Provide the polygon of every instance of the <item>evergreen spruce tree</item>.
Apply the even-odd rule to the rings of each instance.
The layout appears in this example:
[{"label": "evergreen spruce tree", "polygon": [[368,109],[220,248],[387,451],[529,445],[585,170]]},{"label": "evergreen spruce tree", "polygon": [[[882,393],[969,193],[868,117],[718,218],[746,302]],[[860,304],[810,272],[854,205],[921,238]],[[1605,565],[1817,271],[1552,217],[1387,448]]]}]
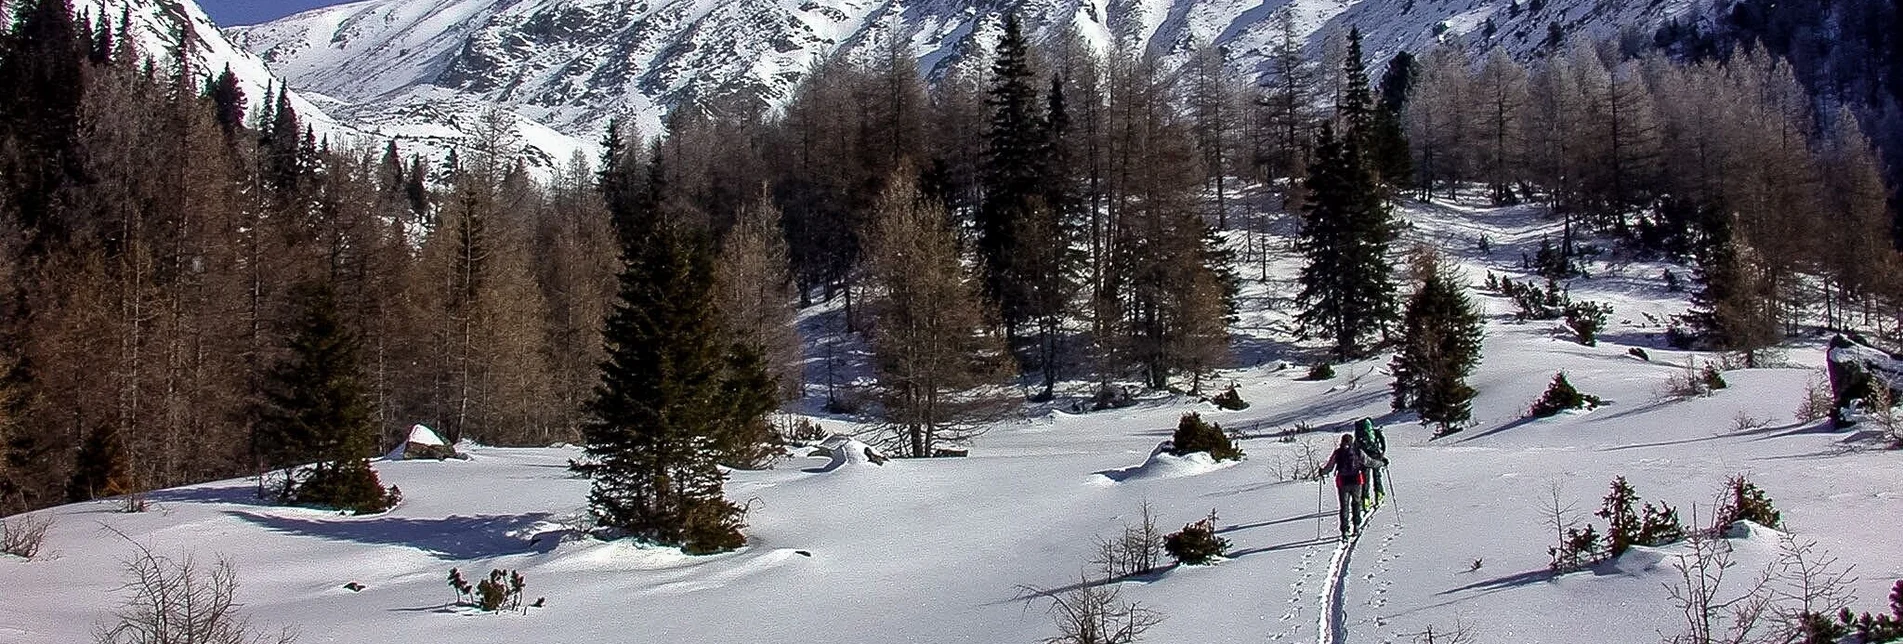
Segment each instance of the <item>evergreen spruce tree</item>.
[{"label": "evergreen spruce tree", "polygon": [[[365,459],[378,448],[371,401],[362,380],[361,342],[342,319],[335,290],[327,281],[298,286],[296,297],[302,314],[285,348],[287,356],[269,371],[265,385],[265,402],[253,431],[268,468],[289,468],[281,501],[353,510],[360,513],[384,511],[394,500],[387,496]],[[307,472],[300,472],[302,464],[317,461]]]},{"label": "evergreen spruce tree", "polygon": [[1390,366],[1396,377],[1393,387],[1393,407],[1396,411],[1411,409],[1418,412],[1423,422],[1437,424],[1442,435],[1454,432],[1471,416],[1470,403],[1477,392],[1464,381],[1480,361],[1482,329],[1480,316],[1462,290],[1456,277],[1429,252],[1417,260],[1422,263],[1424,278],[1409,301],[1404,316],[1400,350]]},{"label": "evergreen spruce tree", "polygon": [[[710,233],[671,207],[656,171],[641,189],[611,191],[609,207],[622,250],[617,301],[602,333],[608,356],[582,428],[585,457],[570,466],[593,480],[589,506],[599,523],[645,541],[680,547],[691,555],[720,552],[743,546],[741,510],[723,497],[724,474],[718,464],[766,441],[763,416],[775,406],[775,382],[765,375],[765,362],[760,353],[726,337],[720,328],[714,289],[714,253]],[[612,159],[603,184],[627,186],[636,163]]]},{"label": "evergreen spruce tree", "polygon": [[986,274],[986,293],[996,302],[1007,329],[1015,334],[1017,325],[1030,317],[1024,286],[1026,270],[1015,261],[1025,241],[1020,229],[1032,225],[1029,219],[1047,217],[1049,205],[1040,203],[1044,189],[1047,128],[1041,113],[1028,44],[1015,14],[1006,15],[992,70],[993,77],[986,101],[991,110],[982,180],[983,198],[978,214],[977,246]]},{"label": "evergreen spruce tree", "polygon": [[237,78],[228,65],[214,82],[209,93],[214,105],[216,121],[226,135],[231,136],[244,129],[247,104],[245,94]]},{"label": "evergreen spruce tree", "polygon": [[9,28],[0,39],[0,105],[0,148],[10,152],[0,158],[0,182],[12,198],[0,203],[0,216],[14,216],[27,240],[26,255],[37,255],[66,232],[57,193],[80,180],[83,171],[80,155],[80,112],[86,85],[85,62],[92,44],[91,34],[81,34],[69,0],[28,0],[7,4],[13,15],[6,16]]},{"label": "evergreen spruce tree", "polygon": [[1369,153],[1382,183],[1396,193],[1411,187],[1414,173],[1412,153],[1405,131],[1405,107],[1418,73],[1414,57],[1405,50],[1392,57],[1383,75],[1379,93],[1380,97],[1372,120],[1369,144]]},{"label": "evergreen spruce tree", "polygon": [[1775,315],[1766,305],[1773,300],[1764,293],[1750,250],[1739,238],[1728,214],[1716,208],[1706,208],[1703,217],[1703,237],[1696,259],[1696,276],[1704,286],[1692,295],[1692,308],[1684,318],[1703,343],[1716,350],[1745,352],[1748,364],[1755,367],[1757,351],[1777,343],[1779,333]]},{"label": "evergreen spruce tree", "polygon": [[1337,117],[1343,127],[1342,138],[1367,149],[1374,132],[1375,106],[1369,79],[1363,58],[1362,37],[1357,27],[1350,27],[1346,55],[1343,63],[1344,85],[1337,104]]},{"label": "evergreen spruce tree", "polygon": [[299,184],[306,169],[304,164],[309,154],[303,141],[304,130],[299,118],[288,97],[288,89],[280,88],[269,112],[270,119],[262,124],[260,158],[260,173],[264,183],[280,207],[287,207],[299,189]]},{"label": "evergreen spruce tree", "polygon": [[99,426],[88,432],[75,461],[74,470],[67,484],[67,501],[78,502],[122,495],[135,491],[135,483],[130,470],[130,461],[121,437],[113,424],[108,423]]},{"label": "evergreen spruce tree", "polygon": [[1304,205],[1303,226],[1295,247],[1308,260],[1298,279],[1302,289],[1297,298],[1305,306],[1299,317],[1305,331],[1333,340],[1336,357],[1346,359],[1362,357],[1368,350],[1367,340],[1395,318],[1393,268],[1387,252],[1397,232],[1387,203],[1364,153],[1354,138],[1336,138],[1332,126],[1324,124],[1307,181],[1308,203]]}]

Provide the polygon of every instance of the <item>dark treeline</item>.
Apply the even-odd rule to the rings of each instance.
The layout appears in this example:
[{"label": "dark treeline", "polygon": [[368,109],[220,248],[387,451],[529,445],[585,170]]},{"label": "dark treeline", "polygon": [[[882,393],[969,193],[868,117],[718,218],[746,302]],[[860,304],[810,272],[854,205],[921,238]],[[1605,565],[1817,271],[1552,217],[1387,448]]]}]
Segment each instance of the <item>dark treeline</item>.
[{"label": "dark treeline", "polygon": [[[191,51],[138,52],[113,20],[74,19],[63,0],[9,2],[17,15],[0,44],[0,289],[0,439],[0,512],[247,474],[283,465],[258,429],[269,378],[300,325],[299,293],[324,288],[355,340],[371,414],[388,447],[413,422],[493,445],[538,445],[585,439],[599,467],[671,468],[614,446],[675,439],[636,431],[653,410],[735,387],[761,391],[760,368],[785,402],[805,392],[796,307],[837,305],[838,332],[864,336],[876,379],[864,409],[885,421],[884,447],[900,456],[937,456],[1021,399],[1052,399],[1064,381],[1203,389],[1206,376],[1226,363],[1241,274],[1265,280],[1277,254],[1300,253],[1307,264],[1298,285],[1270,280],[1271,297],[1298,302],[1304,334],[1331,342],[1334,359],[1360,359],[1391,347],[1406,285],[1397,282],[1395,198],[1479,191],[1496,201],[1550,203],[1566,230],[1534,263],[1557,278],[1575,273],[1585,234],[1610,235],[1642,251],[1697,259],[1705,283],[1692,324],[1715,348],[1761,348],[1817,313],[1836,326],[1898,313],[1892,254],[1871,231],[1886,227],[1885,188],[1867,141],[1846,115],[1817,115],[1785,65],[1757,55],[1691,66],[1579,44],[1532,65],[1449,50],[1399,56],[1372,74],[1351,37],[1338,64],[1314,65],[1286,19],[1262,77],[1244,79],[1215,47],[1174,68],[1117,48],[1101,55],[1074,33],[1030,43],[1011,18],[987,68],[957,68],[928,86],[911,51],[890,44],[863,61],[823,60],[782,108],[719,103],[678,108],[654,137],[611,127],[602,160],[578,159],[544,182],[517,163],[509,119],[494,116],[448,159],[423,159],[393,143],[365,151],[324,139],[302,122],[284,91],[250,102],[228,71],[191,68]],[[750,401],[669,421],[729,465],[766,459]],[[598,507],[631,526],[671,513],[716,515],[699,539],[708,550],[732,546],[736,509],[598,488]],[[1265,232],[1273,212],[1236,197],[1265,188],[1303,223],[1293,249]],[[679,499],[717,499],[719,473],[700,461],[668,476],[698,487]],[[699,381],[654,381],[647,359],[692,364]]]},{"label": "dark treeline", "polygon": [[279,446],[261,444],[272,367],[286,361],[304,314],[297,294],[317,287],[333,293],[337,317],[361,348],[356,368],[385,447],[411,423],[427,423],[451,436],[501,444],[544,444],[576,437],[582,401],[598,379],[599,328],[614,288],[615,249],[593,177],[581,162],[547,186],[539,185],[516,165],[499,119],[445,168],[404,154],[395,144],[369,151],[333,145],[304,124],[284,92],[250,101],[230,70],[193,69],[192,34],[178,33],[173,51],[138,51],[123,19],[75,17],[66,2],[10,2],[16,15],[0,46],[0,152],[0,226],[5,226],[0,360],[4,360],[4,468],[0,468],[0,509],[7,511],[233,476],[279,466]]}]

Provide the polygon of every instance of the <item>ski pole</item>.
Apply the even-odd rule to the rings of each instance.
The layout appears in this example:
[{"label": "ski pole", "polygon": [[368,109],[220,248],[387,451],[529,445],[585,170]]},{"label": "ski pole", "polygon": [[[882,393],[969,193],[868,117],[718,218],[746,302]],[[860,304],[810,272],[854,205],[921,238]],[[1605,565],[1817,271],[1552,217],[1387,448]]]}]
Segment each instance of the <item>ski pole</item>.
[{"label": "ski pole", "polygon": [[1383,469],[1384,482],[1386,489],[1386,496],[1387,502],[1394,505],[1397,524],[1401,521],[1402,510],[1399,505],[1395,493],[1396,485],[1392,478],[1391,468],[1385,466]]},{"label": "ski pole", "polygon": [[1322,526],[1323,500],[1325,485],[1325,477],[1318,476],[1317,509],[1315,514],[1316,520],[1316,540],[1319,541],[1322,537]]}]

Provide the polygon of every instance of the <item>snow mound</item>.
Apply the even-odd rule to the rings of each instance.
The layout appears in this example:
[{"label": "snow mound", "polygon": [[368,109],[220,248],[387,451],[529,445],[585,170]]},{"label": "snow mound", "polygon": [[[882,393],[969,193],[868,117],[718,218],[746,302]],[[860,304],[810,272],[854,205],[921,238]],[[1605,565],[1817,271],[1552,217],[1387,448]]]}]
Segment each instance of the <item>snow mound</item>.
[{"label": "snow mound", "polygon": [[407,443],[435,446],[442,446],[446,444],[438,434],[426,426],[421,424],[414,424],[406,440]]},{"label": "snow mound", "polygon": [[881,466],[889,459],[872,447],[850,436],[834,435],[824,440],[817,446],[813,455],[818,456],[827,456],[830,460],[826,465],[806,470],[811,473],[824,473],[836,471],[844,467],[851,466],[856,468],[868,465]]},{"label": "snow mound", "polygon": [[1217,461],[1206,452],[1195,452],[1184,455],[1172,454],[1173,445],[1172,441],[1162,441],[1144,463],[1135,467],[1097,472],[1096,475],[1110,482],[1176,478],[1199,475],[1231,467],[1240,461]]},{"label": "snow mound", "polygon": [[441,460],[452,458],[465,458],[460,452],[450,447],[436,432],[423,424],[414,424],[404,441],[386,455],[386,459],[391,461],[428,459]]},{"label": "snow mound", "polygon": [[1660,569],[1660,565],[1675,554],[1662,549],[1638,545],[1633,545],[1611,561],[1612,568],[1623,574],[1634,576],[1643,576]]}]

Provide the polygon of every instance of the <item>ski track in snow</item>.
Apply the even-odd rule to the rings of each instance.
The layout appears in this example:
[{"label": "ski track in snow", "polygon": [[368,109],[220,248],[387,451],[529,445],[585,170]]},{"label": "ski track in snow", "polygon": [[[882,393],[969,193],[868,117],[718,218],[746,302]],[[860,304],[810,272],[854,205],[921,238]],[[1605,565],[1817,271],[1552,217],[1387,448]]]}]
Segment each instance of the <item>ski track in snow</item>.
[{"label": "ski track in snow", "polygon": [[1317,641],[1321,644],[1344,644],[1346,640],[1346,630],[1347,622],[1345,602],[1346,587],[1349,573],[1349,564],[1354,549],[1372,518],[1372,514],[1364,515],[1362,523],[1351,537],[1338,546],[1331,561],[1326,582],[1321,594],[1322,608],[1318,617],[1317,630]]}]

